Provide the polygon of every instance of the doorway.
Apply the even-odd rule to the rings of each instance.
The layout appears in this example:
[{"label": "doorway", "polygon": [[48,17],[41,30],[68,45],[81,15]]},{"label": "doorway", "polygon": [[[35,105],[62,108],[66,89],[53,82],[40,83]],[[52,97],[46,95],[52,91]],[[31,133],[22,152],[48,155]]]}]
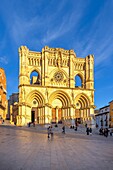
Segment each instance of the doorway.
[{"label": "doorway", "polygon": [[32,123],[35,122],[35,111],[32,111],[31,114],[31,121]]},{"label": "doorway", "polygon": [[52,108],[52,123],[56,123],[56,109],[54,108]]}]

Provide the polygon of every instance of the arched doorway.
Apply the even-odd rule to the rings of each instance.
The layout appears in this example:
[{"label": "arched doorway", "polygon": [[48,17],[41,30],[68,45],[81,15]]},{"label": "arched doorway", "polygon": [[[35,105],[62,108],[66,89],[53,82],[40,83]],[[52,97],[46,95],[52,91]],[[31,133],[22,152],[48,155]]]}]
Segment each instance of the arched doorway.
[{"label": "arched doorway", "polygon": [[61,91],[57,91],[53,93],[52,94],[49,99],[49,104],[52,106],[51,111],[51,121],[54,123],[59,123],[66,119],[70,119],[71,115],[70,117],[70,106],[69,108],[71,101],[70,103],[70,99],[68,95],[69,94],[64,93],[66,92]]},{"label": "arched doorway", "polygon": [[52,123],[54,123],[58,122],[58,123],[62,122],[62,104],[61,100],[57,99],[55,99],[54,101],[53,99],[52,106]]},{"label": "arched doorway", "polygon": [[45,123],[45,119],[44,104],[44,98],[40,92],[36,90],[35,90],[30,93],[29,94],[27,98],[27,104],[28,102],[30,106],[28,112],[29,110],[29,122],[35,122],[37,124],[43,124]]},{"label": "arched doorway", "polygon": [[78,123],[82,123],[88,121],[90,116],[90,101],[88,97],[84,94],[79,94],[75,99],[75,103],[76,107],[75,112],[75,118]]}]

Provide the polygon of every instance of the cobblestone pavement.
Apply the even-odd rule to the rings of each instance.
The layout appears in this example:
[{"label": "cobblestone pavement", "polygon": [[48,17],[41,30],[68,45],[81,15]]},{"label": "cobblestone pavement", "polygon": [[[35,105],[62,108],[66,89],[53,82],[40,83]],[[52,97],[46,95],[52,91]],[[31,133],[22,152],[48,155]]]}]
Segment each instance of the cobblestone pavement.
[{"label": "cobblestone pavement", "polygon": [[54,134],[53,138],[47,138],[47,132],[46,128],[42,127],[32,127],[28,128],[28,127],[4,126],[0,125],[0,170],[57,170],[113,170],[113,137],[108,136],[108,138],[95,134],[91,136],[88,136],[84,133],[77,133],[72,130],[66,129],[66,134],[62,134],[60,128],[54,129]]}]

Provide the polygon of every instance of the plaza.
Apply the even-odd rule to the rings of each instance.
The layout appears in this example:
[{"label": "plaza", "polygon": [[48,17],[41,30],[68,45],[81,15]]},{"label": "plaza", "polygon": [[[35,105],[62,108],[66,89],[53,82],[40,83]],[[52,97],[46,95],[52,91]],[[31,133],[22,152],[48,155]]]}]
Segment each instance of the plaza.
[{"label": "plaza", "polygon": [[66,134],[62,134],[61,125],[57,128],[53,128],[54,137],[49,139],[47,137],[47,127],[43,126],[30,127],[23,127],[11,126],[1,125],[0,128],[0,170],[48,170],[46,169],[55,170],[91,170],[89,169],[96,170],[113,170],[113,154],[112,150],[113,146],[113,136],[108,136],[108,138],[101,136],[95,132],[92,136],[86,135],[85,129],[80,128],[76,133],[73,129],[66,128]]}]

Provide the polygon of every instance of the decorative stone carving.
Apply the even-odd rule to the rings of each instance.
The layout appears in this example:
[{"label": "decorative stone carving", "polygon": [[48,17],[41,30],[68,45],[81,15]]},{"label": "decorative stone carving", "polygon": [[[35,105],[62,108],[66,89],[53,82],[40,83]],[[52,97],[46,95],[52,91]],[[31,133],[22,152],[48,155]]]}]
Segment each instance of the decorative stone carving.
[{"label": "decorative stone carving", "polygon": [[62,58],[61,51],[58,51],[58,56],[57,63],[58,67],[61,67],[62,65]]},{"label": "decorative stone carving", "polygon": [[62,72],[59,71],[54,74],[54,78],[56,82],[61,82],[62,81],[64,77]]}]

